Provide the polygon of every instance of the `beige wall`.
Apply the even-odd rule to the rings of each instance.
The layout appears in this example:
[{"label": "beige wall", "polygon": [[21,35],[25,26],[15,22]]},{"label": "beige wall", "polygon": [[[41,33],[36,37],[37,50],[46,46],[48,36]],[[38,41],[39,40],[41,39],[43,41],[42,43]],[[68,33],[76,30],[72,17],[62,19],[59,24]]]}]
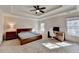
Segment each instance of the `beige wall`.
[{"label": "beige wall", "polygon": [[67,15],[63,15],[50,18],[45,19],[45,20],[40,21],[40,23],[43,22],[45,23],[45,31],[46,33],[49,29],[54,27],[55,26],[60,27],[60,31],[65,32],[65,36],[67,40],[70,40],[75,42],[79,42],[79,37],[76,37],[67,35],[66,26],[66,21],[67,17],[75,17],[75,16],[79,17],[79,12],[78,14],[74,13],[73,14]]},{"label": "beige wall", "polygon": [[[45,30],[48,31],[49,29],[54,27],[57,26],[61,28],[61,32],[62,31],[64,31],[65,23],[65,18],[61,16],[62,17],[52,18],[42,21],[40,21],[45,23]],[[62,30],[62,29],[63,29],[64,30]]]},{"label": "beige wall", "polygon": [[15,23],[15,28],[36,28],[37,22],[37,21],[29,19],[28,18],[24,19],[20,17],[21,18],[17,17],[9,16],[4,16],[4,21],[5,19],[4,24],[5,22],[4,27],[5,30],[9,28],[8,22],[9,23]]}]

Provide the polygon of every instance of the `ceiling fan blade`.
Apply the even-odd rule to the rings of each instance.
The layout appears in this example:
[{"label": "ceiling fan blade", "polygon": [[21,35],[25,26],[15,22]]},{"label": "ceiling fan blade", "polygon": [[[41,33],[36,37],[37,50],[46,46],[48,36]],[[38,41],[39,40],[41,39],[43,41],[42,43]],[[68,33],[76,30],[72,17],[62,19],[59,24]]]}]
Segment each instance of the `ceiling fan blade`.
[{"label": "ceiling fan blade", "polygon": [[36,8],[38,7],[34,6],[32,7]]},{"label": "ceiling fan blade", "polygon": [[36,13],[37,15],[37,12]]},{"label": "ceiling fan blade", "polygon": [[45,12],[40,10],[40,12],[45,13]]},{"label": "ceiling fan blade", "polygon": [[36,9],[39,10],[39,6],[38,4]]},{"label": "ceiling fan blade", "polygon": [[37,8],[39,8],[39,5],[37,5]]},{"label": "ceiling fan blade", "polygon": [[46,7],[41,7],[43,8],[39,8],[42,9],[46,9]]}]

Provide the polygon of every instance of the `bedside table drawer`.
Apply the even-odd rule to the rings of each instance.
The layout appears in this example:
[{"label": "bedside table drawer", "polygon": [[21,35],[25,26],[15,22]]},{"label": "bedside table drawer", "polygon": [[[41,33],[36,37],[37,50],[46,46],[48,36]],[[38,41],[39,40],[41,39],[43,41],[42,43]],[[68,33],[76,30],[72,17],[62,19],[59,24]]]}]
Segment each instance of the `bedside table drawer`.
[{"label": "bedside table drawer", "polygon": [[16,36],[16,32],[15,34],[6,34],[6,36]]},{"label": "bedside table drawer", "polygon": [[11,35],[12,34],[13,35],[17,33],[15,32],[6,32],[6,34]]},{"label": "bedside table drawer", "polygon": [[6,36],[6,40],[16,39],[18,37],[16,36]]}]

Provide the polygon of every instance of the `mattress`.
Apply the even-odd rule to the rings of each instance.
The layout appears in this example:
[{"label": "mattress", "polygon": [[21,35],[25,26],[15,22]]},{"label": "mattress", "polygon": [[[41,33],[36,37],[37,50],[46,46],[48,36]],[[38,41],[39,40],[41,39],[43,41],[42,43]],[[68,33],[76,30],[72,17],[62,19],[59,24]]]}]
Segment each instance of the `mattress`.
[{"label": "mattress", "polygon": [[32,32],[21,32],[17,35],[22,39],[25,39],[33,37],[40,35],[39,34]]}]

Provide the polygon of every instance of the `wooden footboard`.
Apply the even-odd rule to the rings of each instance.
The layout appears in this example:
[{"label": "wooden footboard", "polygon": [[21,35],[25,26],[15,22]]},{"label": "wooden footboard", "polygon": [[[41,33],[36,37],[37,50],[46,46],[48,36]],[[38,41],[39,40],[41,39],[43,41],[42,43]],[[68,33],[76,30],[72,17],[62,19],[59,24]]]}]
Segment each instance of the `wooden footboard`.
[{"label": "wooden footboard", "polygon": [[23,39],[19,38],[20,42],[21,45],[29,43],[37,40],[42,39],[42,35],[39,35],[37,36],[25,39]]}]

